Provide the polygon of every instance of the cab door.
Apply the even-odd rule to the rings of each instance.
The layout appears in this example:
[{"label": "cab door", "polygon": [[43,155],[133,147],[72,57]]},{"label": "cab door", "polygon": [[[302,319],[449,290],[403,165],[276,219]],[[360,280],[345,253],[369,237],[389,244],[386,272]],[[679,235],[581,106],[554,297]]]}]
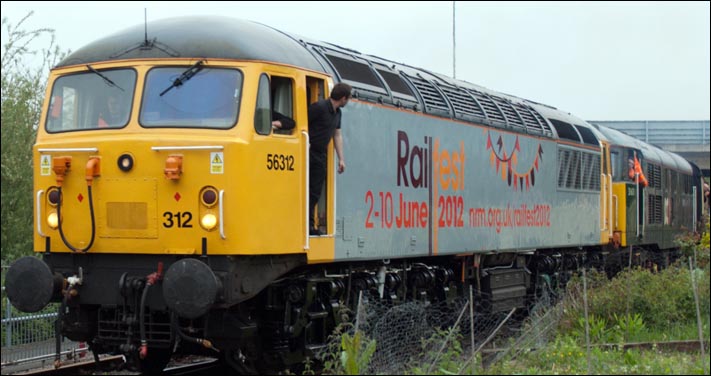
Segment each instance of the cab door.
[{"label": "cab door", "polygon": [[[333,223],[333,205],[334,179],[333,175],[334,167],[334,151],[332,146],[333,140],[328,148],[327,157],[328,159],[325,182],[318,202],[316,207],[315,226],[321,230],[323,234],[332,235],[335,230]],[[325,89],[326,85],[325,80],[314,77],[307,77],[307,101],[309,105],[325,98],[326,94]]]},{"label": "cab door", "polygon": [[[250,214],[250,226],[256,230],[244,235],[251,238],[251,243],[255,249],[265,253],[289,253],[302,252],[305,228],[303,222],[305,212],[302,204],[305,193],[302,176],[306,166],[306,161],[303,157],[304,142],[299,131],[307,126],[302,121],[303,116],[297,116],[295,102],[296,78],[284,72],[271,72],[268,68],[259,76],[254,122],[255,135],[252,141],[252,162],[255,167],[253,174],[249,179],[255,186],[250,188],[252,199]],[[276,118],[275,112],[294,120],[296,124],[293,129],[283,130],[273,127],[272,123]],[[270,233],[274,236],[264,236]]]},{"label": "cab door", "polygon": [[609,143],[602,141],[601,170],[601,183],[600,202],[601,211],[600,215],[601,219],[601,243],[606,244],[612,240],[616,213],[613,202],[613,194],[612,177],[610,157],[610,150]]},{"label": "cab door", "polygon": [[[327,156],[327,168],[326,177],[322,192],[316,207],[315,224],[325,236],[308,236],[308,173],[305,180],[306,198],[306,207],[307,214],[305,219],[306,229],[306,248],[309,263],[317,263],[330,262],[335,259],[335,234],[336,230],[335,209],[335,188],[336,180],[334,174],[335,169],[334,162],[335,153],[333,147],[329,145]],[[327,88],[332,88],[332,82],[329,77],[306,76],[306,108],[313,103],[328,97]],[[304,132],[304,137],[308,139],[308,132]],[[309,155],[308,147],[305,151],[305,155]]]}]

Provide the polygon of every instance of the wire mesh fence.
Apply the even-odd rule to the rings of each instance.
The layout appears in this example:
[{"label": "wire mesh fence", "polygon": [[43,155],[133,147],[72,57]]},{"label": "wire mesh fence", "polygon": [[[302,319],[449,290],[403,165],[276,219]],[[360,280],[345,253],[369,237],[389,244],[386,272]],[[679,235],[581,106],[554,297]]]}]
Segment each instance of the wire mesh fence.
[{"label": "wire mesh fence", "polygon": [[[485,373],[487,367],[532,356],[546,357],[548,348],[562,332],[574,339],[582,351],[572,355],[583,365],[587,363],[587,373],[604,373],[600,352],[590,350],[604,346],[621,349],[645,338],[645,331],[653,326],[660,332],[657,320],[673,326],[675,322],[660,314],[650,315],[654,310],[667,310],[679,320],[698,323],[698,330],[669,333],[666,339],[653,339],[658,342],[673,340],[698,341],[702,359],[709,340],[709,274],[691,263],[686,270],[681,263],[667,271],[628,270],[611,282],[605,274],[587,270],[572,278],[564,288],[552,289],[547,285],[526,299],[533,304],[527,307],[512,307],[495,313],[489,296],[470,293],[470,299],[459,298],[448,302],[414,301],[393,305],[367,293],[359,295],[355,322],[339,331],[318,358],[332,361],[325,373],[347,373],[336,365],[346,357],[357,355],[344,350],[342,343],[343,332],[352,336],[357,330],[363,334],[363,347],[372,340],[375,344],[375,350],[357,371],[361,374],[470,374]],[[614,294],[617,298],[614,302],[604,301]],[[708,375],[708,359],[705,370]],[[680,301],[673,302],[680,295]]]}]

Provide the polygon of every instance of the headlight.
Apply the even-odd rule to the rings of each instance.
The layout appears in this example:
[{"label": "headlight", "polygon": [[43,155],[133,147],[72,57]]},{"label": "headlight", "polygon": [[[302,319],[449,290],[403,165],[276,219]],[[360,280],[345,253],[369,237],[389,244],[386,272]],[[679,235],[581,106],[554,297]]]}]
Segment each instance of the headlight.
[{"label": "headlight", "polygon": [[56,212],[51,212],[47,217],[47,223],[49,227],[53,229],[57,229],[58,225],[58,217]]},{"label": "headlight", "polygon": [[205,214],[201,219],[201,226],[207,230],[211,230],[214,229],[217,223],[217,219],[215,215],[213,214]]}]

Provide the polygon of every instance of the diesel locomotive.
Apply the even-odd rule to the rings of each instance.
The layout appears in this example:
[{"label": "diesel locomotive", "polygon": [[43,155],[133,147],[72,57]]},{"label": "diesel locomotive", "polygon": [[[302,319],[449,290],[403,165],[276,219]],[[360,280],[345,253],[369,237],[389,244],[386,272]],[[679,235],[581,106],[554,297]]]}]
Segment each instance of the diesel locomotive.
[{"label": "diesel locomotive", "polygon": [[[257,23],[221,17],[186,17],[149,22],[100,39],[70,54],[51,70],[34,149],[34,256],[17,260],[6,274],[7,295],[15,308],[34,313],[52,302],[60,302],[57,335],[88,343],[95,353],[124,353],[146,372],[163,368],[174,351],[217,354],[235,369],[247,372],[267,372],[295,365],[324,345],[334,326],[349,318],[343,307],[353,306],[358,293],[393,304],[414,300],[444,303],[463,295],[471,287],[492,313],[526,307],[537,289],[564,280],[565,274],[586,266],[614,270],[632,263],[666,265],[675,257],[675,235],[694,229],[701,216],[699,169],[679,156],[607,128],[591,124],[554,107],[499,92],[422,69],[291,34]],[[348,169],[337,175],[332,147],[328,153],[328,170],[316,217],[322,236],[309,236],[309,104],[328,97],[333,84],[344,81],[353,87],[353,98],[343,110],[342,132]],[[271,129],[274,110],[295,120],[296,128],[288,131]],[[630,176],[628,162],[640,166]]]}]

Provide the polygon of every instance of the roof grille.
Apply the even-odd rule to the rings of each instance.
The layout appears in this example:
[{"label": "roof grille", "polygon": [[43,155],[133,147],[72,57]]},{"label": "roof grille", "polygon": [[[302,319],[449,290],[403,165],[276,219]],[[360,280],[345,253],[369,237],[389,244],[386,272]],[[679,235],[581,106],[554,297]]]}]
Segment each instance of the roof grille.
[{"label": "roof grille", "polygon": [[452,88],[444,86],[440,86],[441,89],[452,104],[455,111],[455,115],[464,114],[478,117],[485,118],[486,116],[481,106],[477,103],[475,99],[465,92]]},{"label": "roof grille", "polygon": [[442,111],[448,112],[450,111],[449,107],[445,101],[435,87],[429,82],[423,79],[410,76],[408,76],[419,92],[423,99],[427,110],[436,109]]},{"label": "roof grille", "polygon": [[499,108],[489,96],[484,93],[473,90],[468,91],[473,95],[484,110],[486,117],[490,120],[497,121],[503,123],[507,122],[503,114]]},{"label": "roof grille", "polygon": [[542,127],[547,134],[551,134],[552,136],[552,131],[550,125],[540,113],[531,107],[527,106],[530,110],[531,112],[537,120],[537,121]]},{"label": "roof grille", "polygon": [[513,107],[510,102],[500,97],[492,96],[492,97],[499,107],[504,113],[508,124],[514,126],[523,128],[524,124],[521,118],[517,112]]},{"label": "roof grille", "polygon": [[530,107],[523,104],[516,103],[512,103],[513,106],[518,112],[521,116],[527,129],[537,130],[537,131],[546,133],[546,131],[550,132],[542,117],[543,116],[538,115],[535,110]]}]

